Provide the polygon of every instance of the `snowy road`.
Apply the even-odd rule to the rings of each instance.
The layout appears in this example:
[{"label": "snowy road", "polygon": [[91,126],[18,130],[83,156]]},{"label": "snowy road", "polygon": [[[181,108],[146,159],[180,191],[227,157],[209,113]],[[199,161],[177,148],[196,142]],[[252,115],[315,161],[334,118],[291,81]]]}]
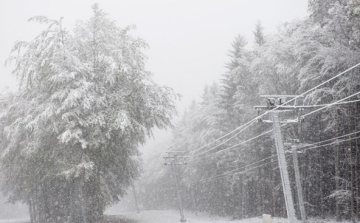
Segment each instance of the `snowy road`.
[{"label": "snowy road", "polygon": [[0,223],[26,223],[30,222],[29,218],[24,218],[22,219],[14,219],[0,220]]},{"label": "snowy road", "polygon": [[[134,212],[121,214],[116,217],[123,219],[124,223],[180,223],[180,214],[176,211],[171,211],[155,210],[153,211],[143,211],[138,214]],[[262,223],[262,218],[256,218],[244,220],[239,220],[235,221],[228,218],[216,217],[209,217],[208,215],[204,214],[197,216],[193,213],[185,213],[186,223],[230,223],[228,222],[235,223]],[[281,221],[284,222],[286,221]]]},{"label": "snowy road", "polygon": [[[180,217],[178,211],[162,210],[153,210],[151,211],[143,211],[138,214],[134,212],[129,212],[120,214],[116,213],[108,213],[105,217],[106,220],[102,223],[180,223]],[[233,220],[229,218],[221,217],[211,217],[206,214],[200,214],[197,216],[193,213],[185,212],[186,223],[263,223],[262,218],[259,217],[255,218],[239,220]],[[307,223],[336,223],[335,219],[309,219]],[[0,220],[0,223],[29,223],[28,219],[15,219],[13,220]],[[274,218],[272,223],[287,223],[287,220],[284,218]],[[348,221],[343,221],[343,223],[351,223]]]},{"label": "snowy road", "polygon": [[[134,212],[125,213],[111,216],[113,218],[123,219],[120,222],[116,221],[105,222],[108,223],[180,223],[180,217],[179,212],[176,211],[154,210],[152,211],[143,211],[138,214]],[[197,216],[193,213],[185,212],[186,223],[263,223],[262,218],[258,217],[254,218],[239,220],[233,220],[229,218],[221,217],[210,217],[206,214],[200,214]],[[309,223],[336,223],[335,219],[312,219],[312,218],[307,221]],[[273,218],[272,223],[287,223],[287,219],[283,218]],[[350,223],[350,221],[343,221],[343,223]]]}]

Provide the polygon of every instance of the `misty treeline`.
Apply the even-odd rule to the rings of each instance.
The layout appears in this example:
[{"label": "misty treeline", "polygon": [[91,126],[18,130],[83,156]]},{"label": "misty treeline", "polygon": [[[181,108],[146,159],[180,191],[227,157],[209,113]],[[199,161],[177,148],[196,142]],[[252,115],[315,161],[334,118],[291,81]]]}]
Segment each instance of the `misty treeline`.
[{"label": "misty treeline", "polygon": [[[250,48],[245,38],[240,35],[236,36],[229,52],[229,60],[226,65],[227,71],[220,82],[205,87],[201,99],[192,103],[175,126],[171,138],[164,143],[163,148],[175,151],[185,151],[189,157],[187,165],[176,166],[180,176],[183,201],[186,209],[207,212],[211,214],[231,216],[242,218],[259,216],[265,213],[275,216],[286,216],[286,210],[276,155],[274,139],[272,132],[236,146],[241,143],[272,129],[272,125],[267,123],[256,123],[237,135],[237,131],[212,144],[207,144],[233,130],[257,116],[254,106],[267,104],[259,95],[298,95],[308,90],[360,62],[360,1],[310,0],[308,5],[309,13],[308,18],[284,24],[273,34],[265,34],[260,22],[254,28],[255,43]],[[333,140],[327,141],[330,145],[308,147],[298,154],[306,211],[309,217],[332,217],[338,220],[351,219],[355,221],[360,218],[360,147],[359,134],[353,134],[337,142]],[[315,143],[334,138],[360,130],[360,102],[355,102],[330,107],[307,116],[302,124],[301,128],[295,123],[285,125],[282,129],[284,141],[291,139],[302,139],[301,143]],[[174,177],[170,167],[163,165],[162,154],[153,154],[149,164],[149,168],[138,185],[140,197],[145,208],[152,209],[156,208],[177,207]],[[360,69],[356,68],[305,95],[303,101],[304,105],[328,104],[360,91]],[[300,212],[296,191],[292,158],[289,153],[287,159],[296,211],[299,219]],[[297,112],[281,116],[285,118],[297,118]],[[359,100],[359,95],[348,100]],[[307,109],[302,114],[312,111]]]},{"label": "misty treeline", "polygon": [[11,202],[19,201],[28,205],[32,223],[100,223],[106,206],[116,203],[140,172],[140,161],[138,148],[151,133],[153,127],[164,128],[168,127],[173,116],[176,112],[174,102],[178,97],[170,88],[156,85],[151,78],[151,73],[145,69],[146,57],[143,52],[148,46],[142,39],[134,37],[129,33],[134,27],[119,28],[96,4],[92,6],[93,15],[89,20],[77,22],[72,32],[63,27],[62,20],[53,20],[40,16],[32,17],[30,21],[38,22],[46,26],[45,30],[29,42],[19,41],[15,43],[7,63],[14,63],[13,74],[19,79],[19,88],[17,92],[1,93],[0,98],[0,109],[1,189]]}]

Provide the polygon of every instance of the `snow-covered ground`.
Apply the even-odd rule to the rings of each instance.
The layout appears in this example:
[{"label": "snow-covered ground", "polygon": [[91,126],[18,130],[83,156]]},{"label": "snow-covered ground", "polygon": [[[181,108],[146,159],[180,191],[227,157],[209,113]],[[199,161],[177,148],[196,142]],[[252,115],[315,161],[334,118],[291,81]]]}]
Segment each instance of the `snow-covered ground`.
[{"label": "snow-covered ground", "polygon": [[10,219],[0,220],[0,223],[29,223],[30,221],[30,219],[28,218],[24,218],[20,219]]},{"label": "snow-covered ground", "polygon": [[[121,214],[113,212],[107,212],[107,215],[111,215],[109,219],[113,219],[115,218],[119,219],[119,222],[116,221],[116,223],[180,223],[180,216],[178,211],[170,210],[153,210],[151,211],[141,211],[141,213],[131,212],[126,212]],[[208,214],[201,213],[198,215],[189,212],[185,212],[186,223],[264,223],[261,217],[239,220],[233,220],[230,218],[213,216],[209,216]],[[10,220],[0,220],[0,223],[30,223],[29,219],[12,219]],[[336,223],[336,221],[332,219],[310,219],[307,223]],[[271,223],[287,223],[287,219],[283,218],[273,218]],[[346,221],[342,221],[342,223],[351,223]],[[115,223],[115,222],[112,220],[108,222]],[[302,221],[297,221],[300,223]]]},{"label": "snow-covered ground", "polygon": [[[121,214],[119,217],[120,218],[131,220],[135,223],[180,223],[180,215],[178,211],[153,210],[154,211],[142,211],[141,213],[131,212]],[[243,220],[233,220],[229,218],[223,217],[211,216],[202,213],[197,216],[193,213],[185,212],[186,223],[230,223],[228,222],[235,223],[263,223],[262,218],[258,217],[259,218],[254,218]],[[274,219],[272,223],[285,223],[288,221],[285,219]]]},{"label": "snow-covered ground", "polygon": [[[119,219],[124,219],[129,220],[123,223],[180,223],[180,216],[178,211],[151,210],[153,211],[142,211],[141,213],[131,212],[124,213],[117,215]],[[247,219],[237,220],[233,220],[229,218],[223,217],[210,216],[207,214],[202,213],[197,216],[193,213],[185,212],[186,223],[264,223],[261,217]],[[335,219],[310,219],[306,222],[311,223],[336,223]],[[273,218],[271,223],[287,223],[287,219],[283,218]],[[346,221],[342,221],[342,223],[351,223]],[[297,221],[300,223],[302,221]]]}]

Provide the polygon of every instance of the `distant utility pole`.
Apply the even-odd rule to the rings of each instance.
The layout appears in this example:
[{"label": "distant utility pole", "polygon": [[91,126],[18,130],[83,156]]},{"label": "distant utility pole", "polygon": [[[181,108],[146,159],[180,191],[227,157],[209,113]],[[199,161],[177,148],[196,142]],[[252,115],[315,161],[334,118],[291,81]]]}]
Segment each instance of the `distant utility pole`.
[{"label": "distant utility pole", "polygon": [[[267,120],[259,119],[258,122],[268,122],[273,124],[273,129],[275,138],[275,142],[280,172],[287,213],[288,221],[290,223],[297,223],[292,195],[290,184],[289,176],[287,166],[284,149],[282,136],[281,131],[281,123],[293,123],[299,120],[290,120],[280,121],[279,114],[281,112],[294,110],[297,102],[296,99],[293,106],[282,106],[285,102],[287,98],[295,98],[299,97],[295,95],[263,95],[262,98],[266,98],[267,106],[255,106],[255,108],[258,112],[263,109],[270,110],[273,110],[269,113],[271,114],[272,120]],[[272,109],[278,108],[275,110]]]},{"label": "distant utility pole", "polygon": [[138,203],[137,195],[136,190],[133,182],[132,186],[134,198],[136,209],[137,213],[140,213],[140,211]]},{"label": "distant utility pole", "polygon": [[186,165],[187,164],[186,162],[187,156],[184,156],[185,152],[179,151],[170,151],[165,153],[167,153],[167,156],[164,157],[165,161],[164,165],[171,165],[171,168],[175,177],[175,182],[176,186],[178,203],[180,214],[180,222],[186,222],[186,220],[184,216],[183,209],[181,193],[179,182],[178,175],[177,171],[176,166],[182,165]]},{"label": "distant utility pole", "polygon": [[193,204],[193,206],[196,216],[198,216],[198,213],[197,208],[195,195],[194,190],[195,189],[191,188],[191,193]]}]

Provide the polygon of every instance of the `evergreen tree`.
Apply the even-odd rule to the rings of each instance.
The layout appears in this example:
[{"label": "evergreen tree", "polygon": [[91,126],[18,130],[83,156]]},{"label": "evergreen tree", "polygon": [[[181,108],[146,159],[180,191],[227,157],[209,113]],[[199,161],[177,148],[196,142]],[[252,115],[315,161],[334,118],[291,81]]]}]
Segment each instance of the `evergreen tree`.
[{"label": "evergreen tree", "polygon": [[[197,153],[192,151],[231,131],[254,117],[253,105],[261,104],[257,97],[261,94],[300,94],[336,75],[360,61],[358,33],[360,23],[359,14],[359,0],[345,1],[324,1],[310,0],[309,4],[310,18],[299,20],[284,24],[273,35],[267,35],[265,42],[258,41],[253,49],[245,49],[246,41],[240,36],[236,37],[230,54],[230,61],[227,65],[227,71],[216,94],[212,87],[205,87],[202,99],[199,103],[194,103],[174,130],[176,150],[186,150],[191,147],[190,160]],[[259,123],[238,135],[231,134],[202,149],[203,154],[208,156],[191,163],[181,171],[182,175],[185,203],[188,208],[193,208],[190,193],[191,189],[195,190],[197,205],[200,210],[220,215],[230,215],[239,218],[258,216],[266,212],[276,216],[286,216],[286,208],[282,190],[280,174],[276,161],[275,145],[271,134],[253,139],[266,131],[271,130],[271,126]],[[339,141],[335,144],[310,148],[299,154],[300,171],[303,182],[304,199],[306,203],[306,211],[310,217],[323,217],[334,216],[337,220],[348,219],[354,221],[360,217],[359,187],[360,159],[358,134],[346,138],[347,142]],[[359,123],[360,102],[337,106],[331,106],[325,110],[307,116],[300,129],[293,123],[282,127],[284,141],[290,138],[301,138],[303,143],[315,143],[358,131]],[[359,67],[304,95],[304,103],[308,105],[327,104],[360,91]],[[295,193],[294,170],[290,167],[292,159],[287,159],[292,189]],[[229,171],[240,171],[235,175],[218,176]],[[294,118],[294,114],[282,114],[283,118]],[[241,145],[233,146],[247,139],[253,140]],[[221,153],[210,155],[215,152],[224,149]],[[258,24],[256,30],[262,30]]]},{"label": "evergreen tree", "polygon": [[230,61],[226,64],[227,72],[223,76],[221,90],[221,98],[220,102],[219,107],[225,111],[225,117],[224,124],[225,127],[224,132],[234,128],[241,123],[241,118],[239,117],[239,113],[235,107],[236,101],[235,94],[236,96],[237,89],[239,82],[243,76],[247,75],[243,73],[248,69],[248,52],[245,48],[247,42],[243,36],[239,35],[234,39],[232,44],[232,48],[229,52]]},{"label": "evergreen tree", "polygon": [[1,147],[2,151],[1,168],[4,179],[3,189],[12,201],[21,201],[30,205],[31,222],[82,222],[91,223],[100,221],[106,206],[118,201],[119,197],[125,194],[126,189],[139,174],[138,146],[146,141],[146,137],[150,135],[153,127],[165,128],[170,125],[170,121],[175,111],[173,100],[177,98],[170,88],[159,86],[152,81],[150,73],[144,69],[146,56],[142,52],[147,46],[142,39],[135,38],[128,34],[131,27],[123,29],[107,18],[106,14],[96,4],[92,6],[94,14],[89,21],[78,23],[73,34],[64,29],[60,20],[53,20],[38,16],[29,20],[47,24],[48,28],[30,42],[18,42],[14,47],[8,62],[15,61],[14,73],[21,81],[19,91],[0,118],[1,128]]},{"label": "evergreen tree", "polygon": [[255,31],[253,31],[254,36],[255,38],[255,42],[258,46],[262,46],[265,42],[265,37],[263,31],[264,27],[263,29],[262,23],[258,20],[255,27]]}]

